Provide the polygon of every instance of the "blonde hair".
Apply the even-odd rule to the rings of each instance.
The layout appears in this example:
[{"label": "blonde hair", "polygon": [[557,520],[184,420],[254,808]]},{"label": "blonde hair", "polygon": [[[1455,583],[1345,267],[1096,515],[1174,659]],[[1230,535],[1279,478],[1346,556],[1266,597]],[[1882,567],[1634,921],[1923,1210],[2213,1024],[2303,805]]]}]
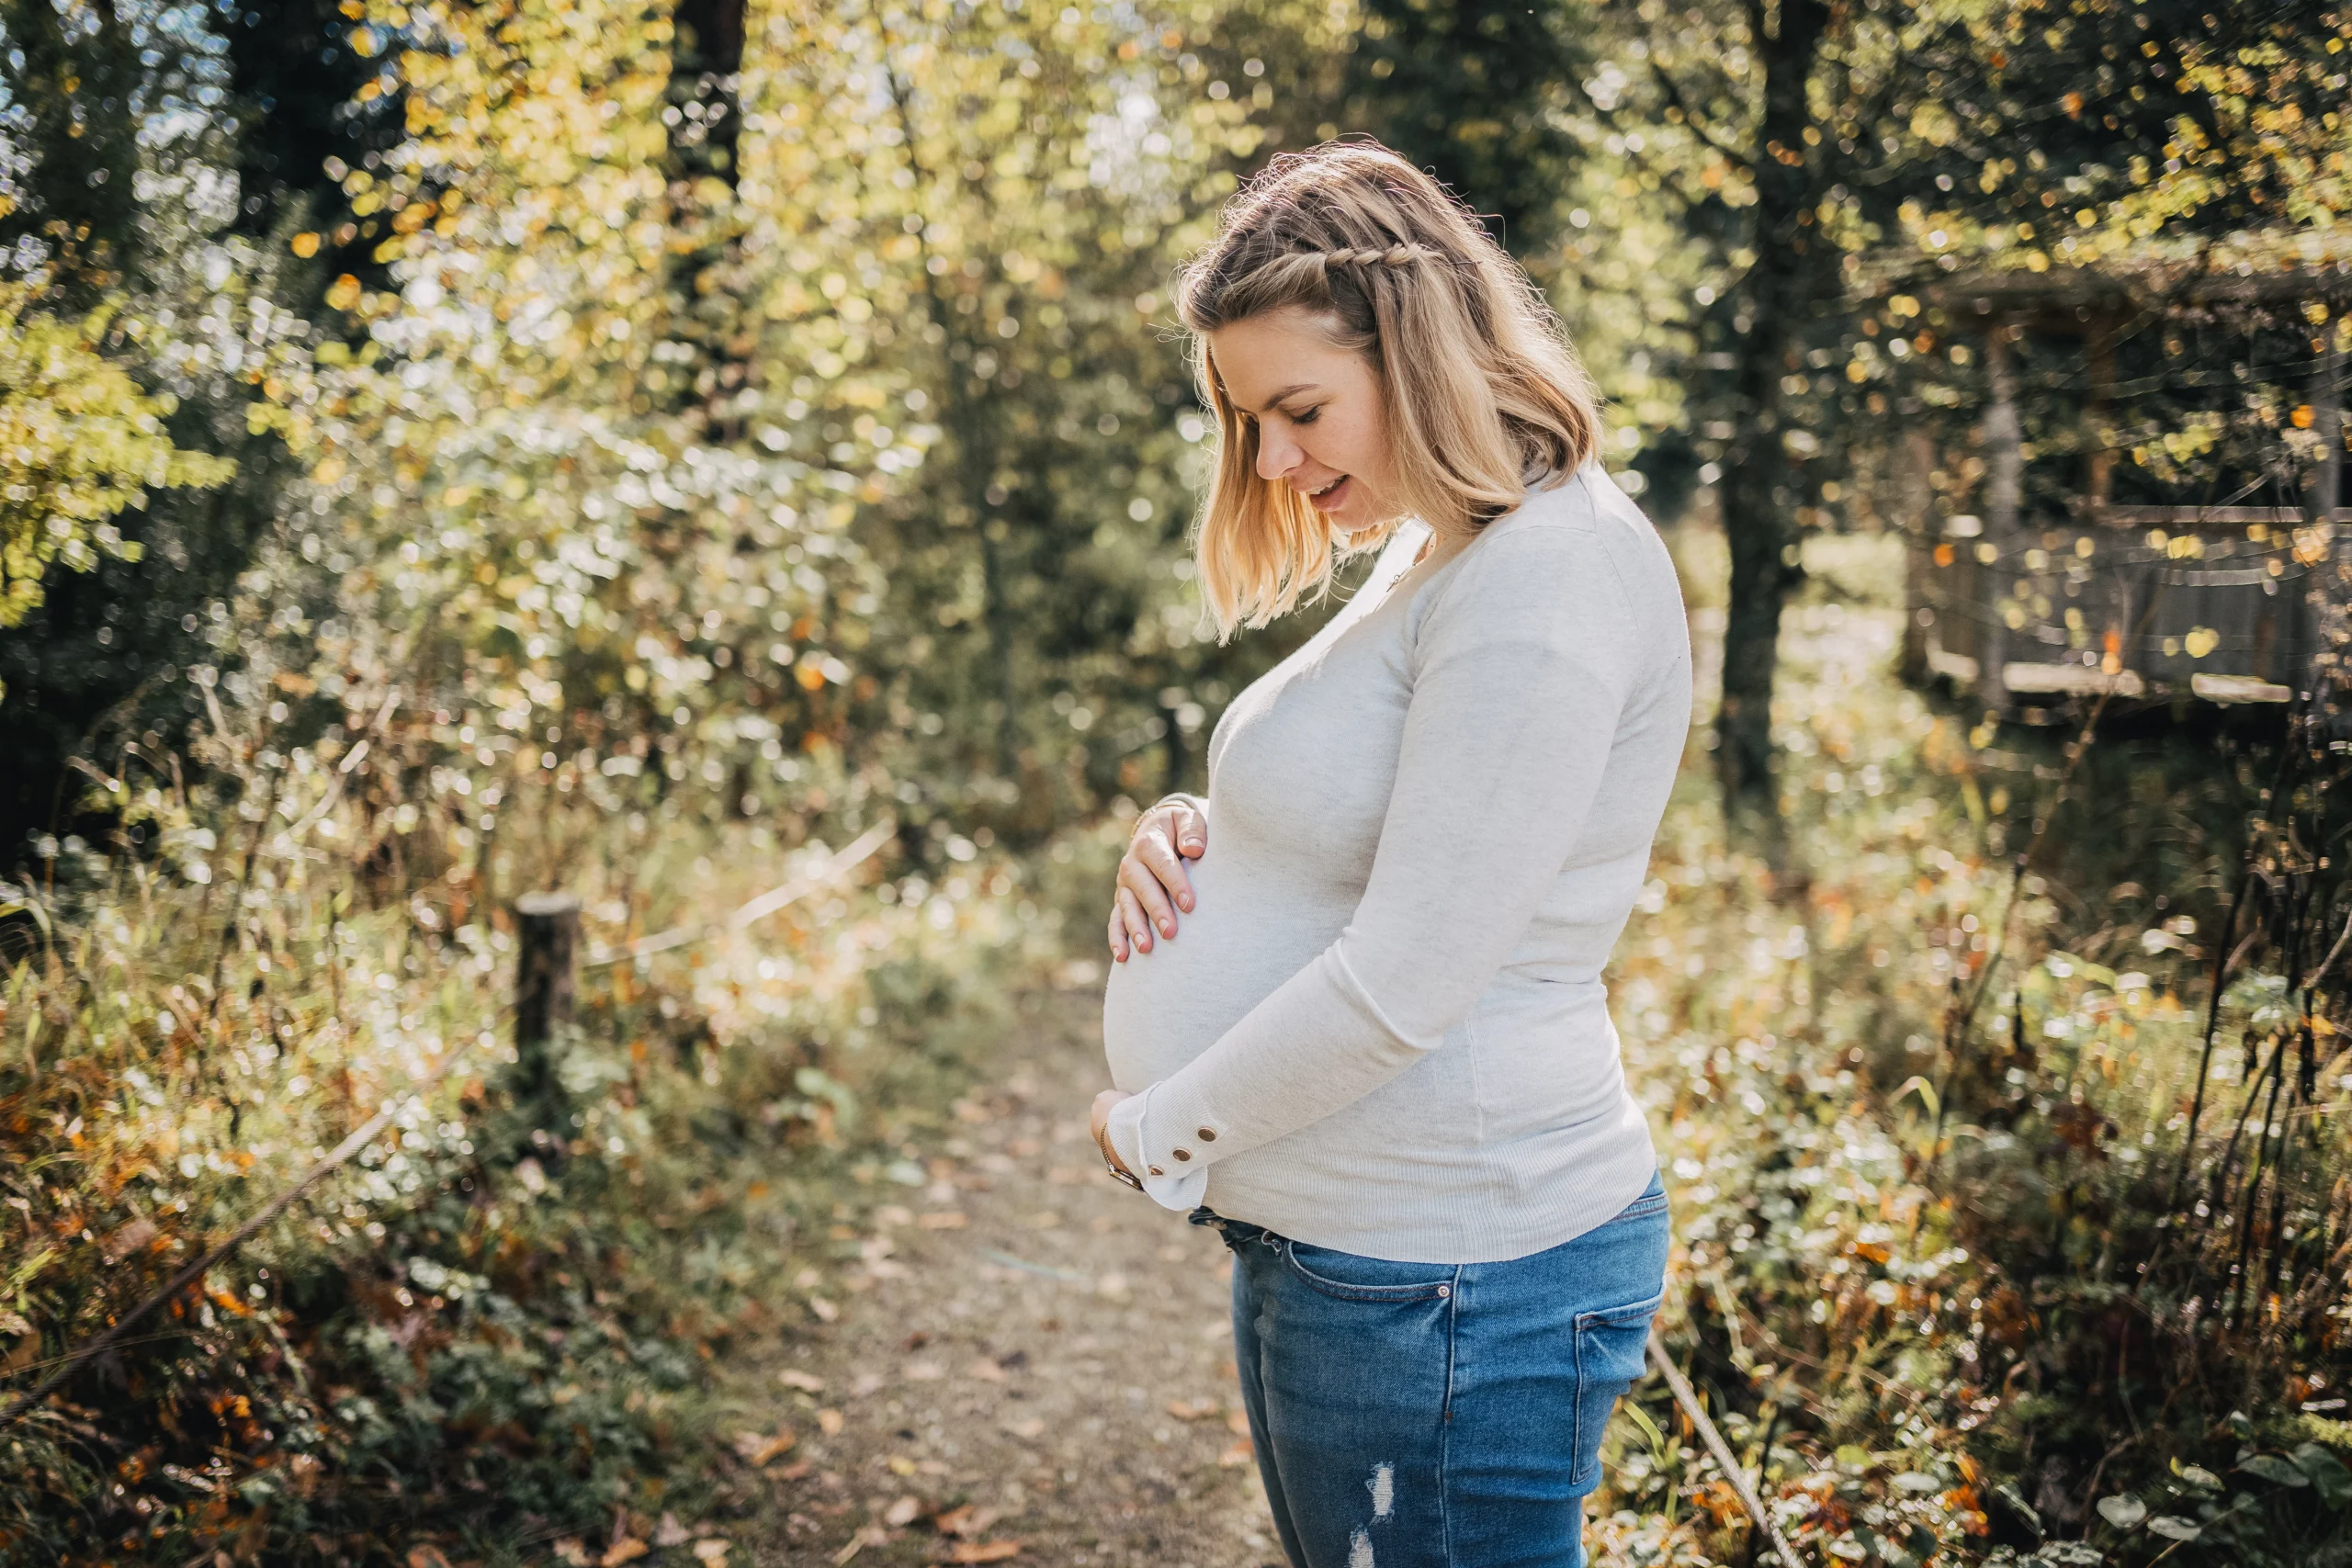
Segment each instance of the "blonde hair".
[{"label": "blonde hair", "polygon": [[1321,597],[1340,563],[1385,543],[1395,525],[1353,546],[1336,543],[1329,524],[1293,488],[1257,476],[1257,429],[1235,409],[1208,356],[1205,333],[1284,308],[1313,312],[1336,347],[1364,354],[1373,366],[1394,451],[1395,502],[1441,533],[1472,533],[1523,501],[1530,468],[1565,476],[1581,467],[1599,446],[1598,397],[1559,321],[1523,271],[1492,241],[1472,213],[1426,174],[1379,143],[1364,139],[1279,154],[1226,205],[1216,242],[1181,269],[1174,298],[1202,397],[1217,419],[1220,443],[1211,489],[1195,523],[1195,547],[1204,599],[1223,638]]}]

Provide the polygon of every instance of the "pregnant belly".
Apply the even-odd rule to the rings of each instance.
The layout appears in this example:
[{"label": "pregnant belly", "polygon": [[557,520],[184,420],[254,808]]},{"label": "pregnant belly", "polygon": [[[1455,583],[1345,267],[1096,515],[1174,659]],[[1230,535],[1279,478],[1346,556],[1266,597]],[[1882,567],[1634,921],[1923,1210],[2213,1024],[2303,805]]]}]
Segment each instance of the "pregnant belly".
[{"label": "pregnant belly", "polygon": [[1107,1060],[1115,1087],[1132,1093],[1170,1075],[1198,1055],[1260,1001],[1308,963],[1340,934],[1355,898],[1315,897],[1295,883],[1253,875],[1230,846],[1222,861],[1214,851],[1189,868],[1197,900],[1193,913],[1179,915],[1179,936],[1111,965],[1104,998],[1103,1031]]}]

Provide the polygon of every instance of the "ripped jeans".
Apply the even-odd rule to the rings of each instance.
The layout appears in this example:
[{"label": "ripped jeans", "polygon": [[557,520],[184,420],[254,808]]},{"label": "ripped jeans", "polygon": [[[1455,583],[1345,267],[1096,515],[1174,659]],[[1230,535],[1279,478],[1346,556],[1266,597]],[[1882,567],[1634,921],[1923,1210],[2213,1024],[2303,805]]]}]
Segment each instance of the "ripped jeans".
[{"label": "ripped jeans", "polygon": [[1582,1498],[1599,1484],[1601,1435],[1617,1399],[1643,1371],[1647,1328],[1661,1299],[1670,1235],[1663,1180],[1657,1180],[1614,1219],[1556,1247],[1510,1261],[1455,1265],[1386,1261],[1308,1245],[1199,1208],[1192,1222],[1217,1227],[1235,1257],[1232,1291],[1236,1360],[1253,1444],[1281,1541],[1294,1568],[1582,1568]]}]

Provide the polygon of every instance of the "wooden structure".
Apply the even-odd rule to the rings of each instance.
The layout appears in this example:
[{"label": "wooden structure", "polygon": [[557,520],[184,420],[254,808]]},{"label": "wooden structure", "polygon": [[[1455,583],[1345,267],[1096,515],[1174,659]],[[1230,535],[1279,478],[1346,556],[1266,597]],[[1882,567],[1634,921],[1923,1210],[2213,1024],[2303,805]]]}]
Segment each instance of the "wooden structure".
[{"label": "wooden structure", "polygon": [[[2352,587],[2352,508],[2345,507],[2343,352],[2321,354],[2308,367],[2307,408],[2323,454],[2301,495],[2244,494],[2224,504],[2119,504],[2111,497],[2115,453],[2087,439],[2077,485],[2060,509],[2027,506],[2015,348],[2022,333],[2080,337],[2087,363],[2085,425],[2096,431],[2116,389],[2114,355],[2122,333],[2195,310],[2322,301],[2331,316],[2352,298],[2352,247],[2335,245],[2324,255],[2301,241],[2253,259],[2149,260],[2129,267],[1949,277],[1923,293],[1942,309],[1952,332],[1971,332],[1982,345],[1989,396],[1978,434],[1984,468],[1976,513],[1921,517],[1912,532],[1904,662],[1910,679],[1948,678],[1997,711],[2018,712],[2066,696],[2106,694],[2119,699],[2287,703],[2327,680]],[[1923,475],[1932,454],[1917,454]]]}]

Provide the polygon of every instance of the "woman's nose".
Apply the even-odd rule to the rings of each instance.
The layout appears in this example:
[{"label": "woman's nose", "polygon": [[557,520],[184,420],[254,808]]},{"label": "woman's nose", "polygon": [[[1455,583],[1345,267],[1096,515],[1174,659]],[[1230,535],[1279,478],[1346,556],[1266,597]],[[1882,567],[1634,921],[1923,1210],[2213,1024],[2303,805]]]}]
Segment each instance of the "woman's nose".
[{"label": "woman's nose", "polygon": [[1302,453],[1297,444],[1261,425],[1256,468],[1261,478],[1271,482],[1281,479],[1298,465]]}]

